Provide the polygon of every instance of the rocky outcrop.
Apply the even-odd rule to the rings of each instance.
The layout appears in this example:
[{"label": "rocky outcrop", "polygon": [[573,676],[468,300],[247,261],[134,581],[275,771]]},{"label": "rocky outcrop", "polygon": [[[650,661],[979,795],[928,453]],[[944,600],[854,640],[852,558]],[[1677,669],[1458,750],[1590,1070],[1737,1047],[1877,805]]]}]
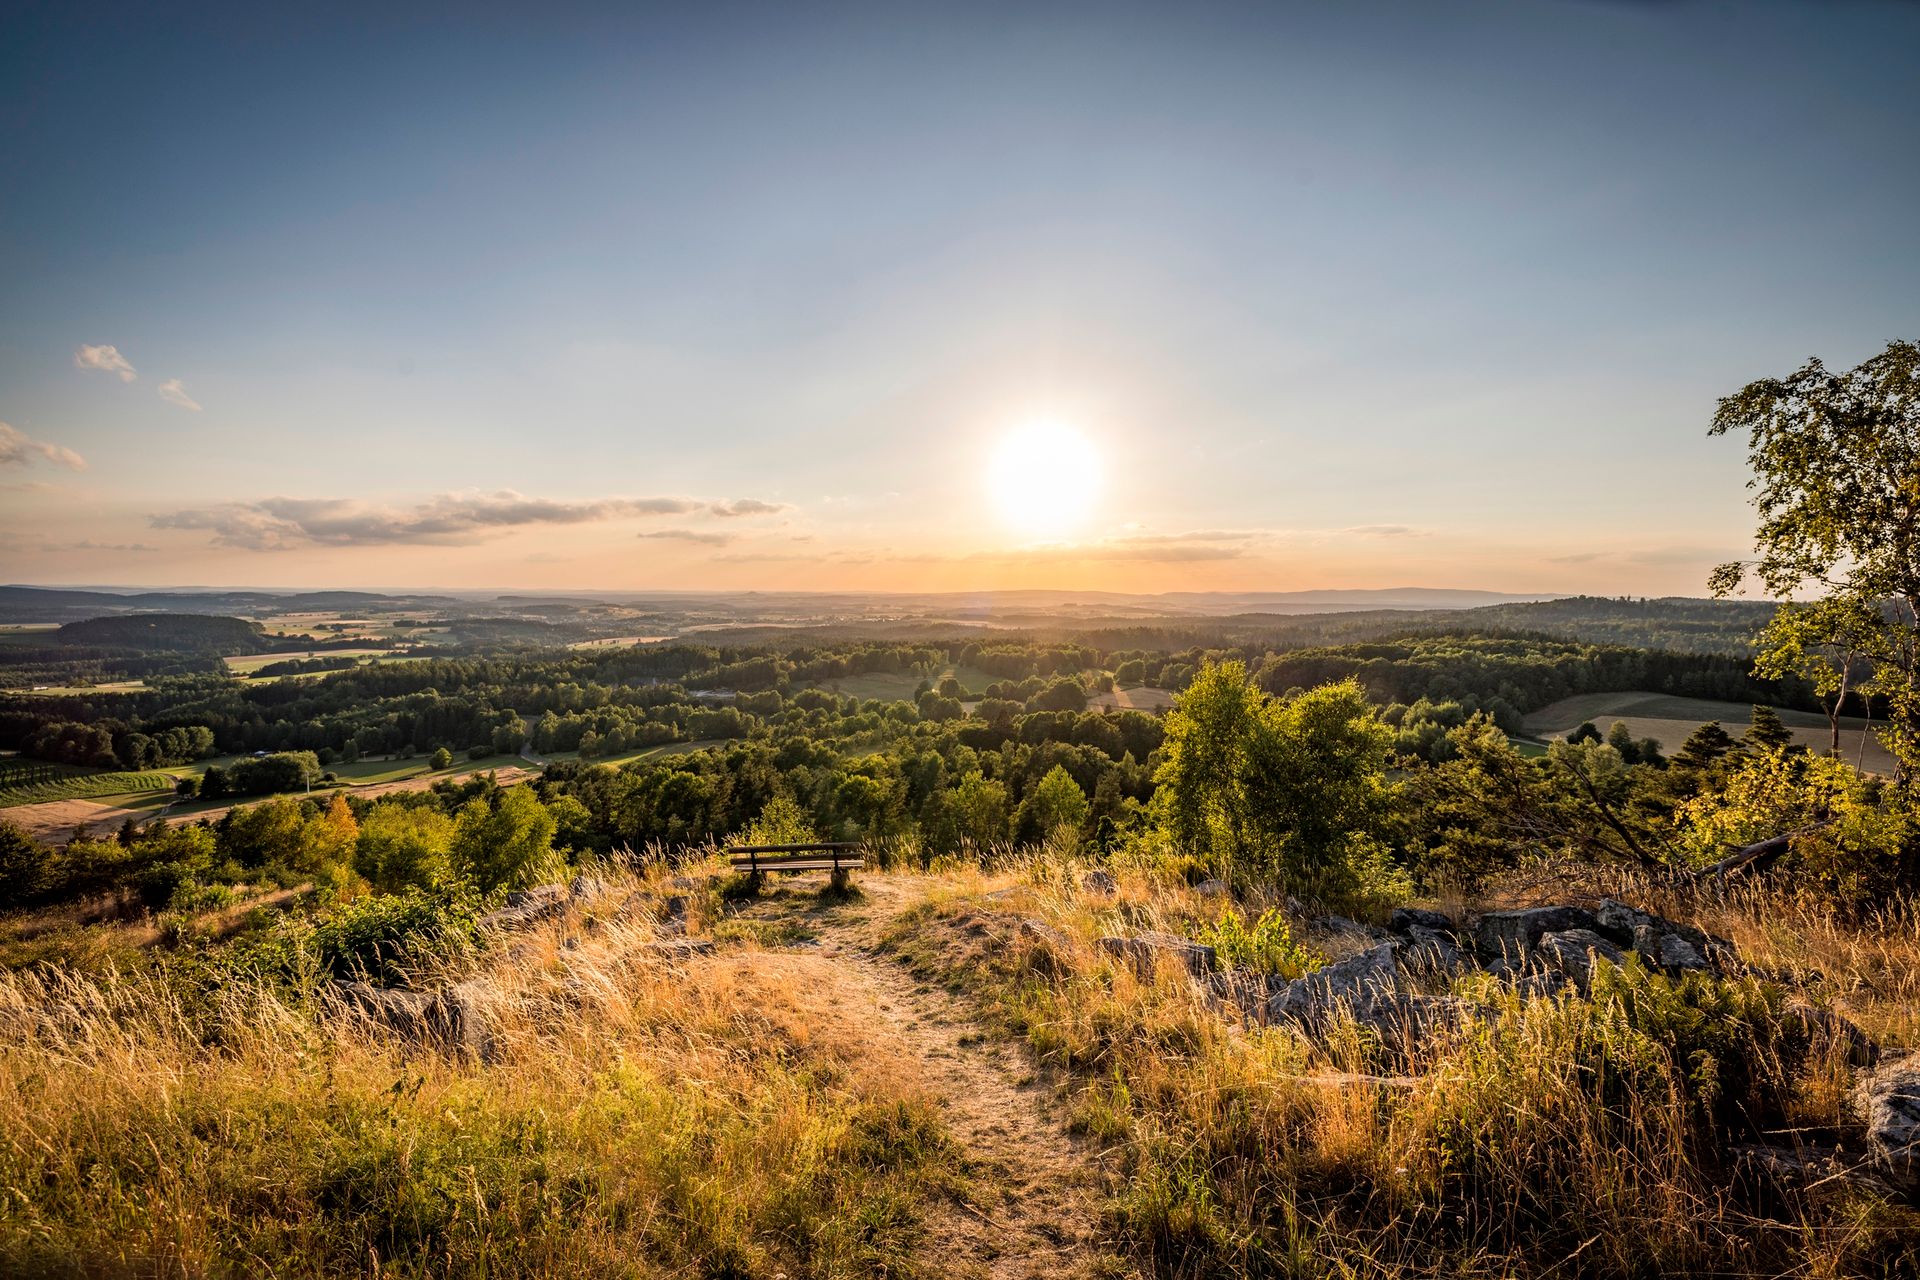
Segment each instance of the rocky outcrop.
[{"label": "rocky outcrop", "polygon": [[1920,1055],[1914,1055],[1889,1064],[1863,1077],[1856,1091],[1856,1103],[1866,1123],[1867,1142],[1877,1166],[1895,1183],[1910,1192],[1920,1192]]},{"label": "rocky outcrop", "polygon": [[1081,887],[1084,892],[1098,896],[1109,896],[1117,892],[1117,881],[1109,872],[1097,868],[1087,872],[1081,879]]},{"label": "rocky outcrop", "polygon": [[1270,1019],[1318,1022],[1338,1006],[1362,1007],[1370,1005],[1374,998],[1392,991],[1401,977],[1393,944],[1383,943],[1371,949],[1334,962],[1289,983],[1270,998],[1268,1009]]},{"label": "rocky outcrop", "polygon": [[1196,978],[1205,977],[1217,968],[1217,957],[1213,947],[1171,934],[1159,932],[1150,932],[1128,937],[1103,937],[1098,940],[1099,947],[1110,955],[1126,960],[1143,976],[1151,976],[1158,968],[1163,958],[1177,960]]},{"label": "rocky outcrop", "polygon": [[1535,949],[1535,955],[1543,963],[1561,974],[1583,994],[1590,990],[1596,956],[1617,966],[1626,963],[1626,953],[1607,938],[1590,929],[1570,929],[1541,935]]},{"label": "rocky outcrop", "polygon": [[1548,934],[1579,930],[1592,931],[1597,923],[1592,913],[1583,908],[1572,906],[1546,906],[1526,909],[1488,912],[1478,917],[1473,929],[1474,947],[1482,961],[1490,964],[1497,961],[1519,964],[1531,960],[1541,938]]},{"label": "rocky outcrop", "polygon": [[596,877],[582,874],[566,884],[548,884],[509,893],[502,908],[481,918],[479,923],[484,927],[503,929],[523,928],[561,914],[574,905],[587,903],[605,895],[609,890],[605,882]]},{"label": "rocky outcrop", "polygon": [[333,983],[331,994],[334,1011],[357,1020],[380,1035],[412,1045],[425,1045],[486,1059],[492,1054],[492,1038],[488,1029],[487,1011],[492,1002],[492,991],[482,983],[469,981],[455,984],[430,992],[379,988],[363,982]]}]

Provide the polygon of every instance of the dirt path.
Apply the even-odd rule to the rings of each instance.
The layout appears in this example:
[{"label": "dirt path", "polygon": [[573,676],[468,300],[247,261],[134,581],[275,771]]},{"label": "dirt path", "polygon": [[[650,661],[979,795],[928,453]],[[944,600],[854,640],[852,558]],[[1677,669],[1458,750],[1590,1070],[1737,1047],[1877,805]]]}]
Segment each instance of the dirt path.
[{"label": "dirt path", "polygon": [[985,1034],[961,1000],[915,977],[899,962],[877,951],[877,941],[892,918],[919,898],[913,876],[870,876],[863,882],[864,902],[808,914],[807,923],[818,931],[818,944],[793,952],[762,952],[767,961],[798,961],[830,984],[821,996],[824,1013],[863,1028],[879,1056],[897,1058],[939,1101],[953,1137],[965,1153],[975,1193],[968,1203],[947,1207],[930,1226],[930,1248],[941,1261],[938,1275],[1006,1280],[1122,1274],[1117,1258],[1100,1244],[1100,1154],[1066,1130],[1052,1088],[1018,1046]]}]

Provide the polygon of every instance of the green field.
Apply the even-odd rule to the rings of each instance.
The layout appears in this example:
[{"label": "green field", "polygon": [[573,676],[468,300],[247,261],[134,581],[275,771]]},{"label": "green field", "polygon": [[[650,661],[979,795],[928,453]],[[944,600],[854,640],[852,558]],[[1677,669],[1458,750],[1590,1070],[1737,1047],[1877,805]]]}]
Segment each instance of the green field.
[{"label": "green field", "polygon": [[[1615,720],[1624,721],[1635,738],[1652,737],[1668,755],[1677,750],[1689,735],[1703,723],[1717,719],[1729,734],[1738,737],[1751,723],[1750,705],[1640,692],[1581,695],[1556,702],[1525,717],[1525,735],[1540,739],[1562,738],[1585,721],[1591,721],[1604,733]],[[1865,731],[1865,722],[1857,717],[1843,718],[1842,755],[1850,763],[1858,760],[1867,771],[1889,773],[1894,769],[1892,758],[1874,734]],[[1816,752],[1825,752],[1831,743],[1827,719],[1818,713],[1779,708],[1780,719],[1792,731],[1796,743]]]},{"label": "green field", "polygon": [[175,775],[160,771],[122,772],[99,772],[76,767],[15,758],[0,761],[0,808],[71,799],[92,799],[141,793],[171,793],[176,781]]}]

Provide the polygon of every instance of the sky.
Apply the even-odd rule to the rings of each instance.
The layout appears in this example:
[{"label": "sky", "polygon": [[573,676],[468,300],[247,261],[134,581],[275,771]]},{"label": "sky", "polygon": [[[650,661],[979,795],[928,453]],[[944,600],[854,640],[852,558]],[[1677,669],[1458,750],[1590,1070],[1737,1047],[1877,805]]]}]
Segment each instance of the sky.
[{"label": "sky", "polygon": [[1700,596],[1708,566],[1746,551],[1752,527],[1741,441],[1706,436],[1716,398],[1816,356],[1844,368],[1919,330],[1920,5],[1908,3],[1407,3],[530,6],[89,6],[13,2],[0,27],[0,581],[53,584],[505,589],[1280,590],[1414,586]]}]

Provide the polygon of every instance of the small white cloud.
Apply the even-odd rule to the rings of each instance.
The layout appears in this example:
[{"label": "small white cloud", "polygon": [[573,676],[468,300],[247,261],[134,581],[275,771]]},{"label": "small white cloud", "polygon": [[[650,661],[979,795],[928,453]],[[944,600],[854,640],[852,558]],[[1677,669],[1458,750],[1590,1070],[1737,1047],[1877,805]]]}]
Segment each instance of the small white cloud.
[{"label": "small white cloud", "polygon": [[38,459],[54,465],[77,471],[86,469],[87,463],[78,453],[63,446],[33,439],[7,423],[0,422],[0,466],[26,466]]},{"label": "small white cloud", "polygon": [[677,528],[638,533],[637,537],[644,539],[669,540],[714,546],[725,546],[736,540],[734,535],[730,533]]},{"label": "small white cloud", "polygon": [[157,389],[158,394],[163,400],[185,409],[196,412],[201,411],[202,406],[191,398],[185,390],[180,379],[174,378],[162,382]]},{"label": "small white cloud", "polygon": [[124,382],[133,382],[137,376],[136,371],[115,346],[108,344],[95,345],[83,344],[76,351],[74,358],[75,367],[84,371],[106,372],[117,376]]}]

